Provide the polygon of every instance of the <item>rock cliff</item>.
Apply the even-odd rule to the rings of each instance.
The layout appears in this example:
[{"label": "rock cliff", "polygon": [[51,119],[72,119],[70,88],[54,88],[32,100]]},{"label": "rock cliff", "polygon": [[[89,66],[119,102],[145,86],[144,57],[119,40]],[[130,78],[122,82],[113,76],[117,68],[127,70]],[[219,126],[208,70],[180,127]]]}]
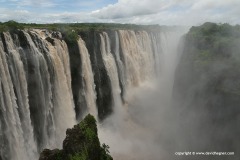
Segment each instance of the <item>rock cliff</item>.
[{"label": "rock cliff", "polygon": [[239,131],[240,93],[240,72],[239,68],[240,60],[240,52],[239,48],[240,40],[240,30],[239,26],[232,26],[225,24],[206,23],[198,27],[192,27],[185,38],[185,45],[181,59],[176,71],[174,87],[173,91],[174,105],[175,109],[177,109],[179,116],[179,125],[184,132],[183,138],[179,138],[187,145],[188,150],[208,151],[211,150],[227,151],[235,151],[239,150]]},{"label": "rock cliff", "polygon": [[76,125],[71,129],[67,129],[66,133],[66,137],[63,142],[63,149],[59,150],[60,149],[48,150],[50,149],[45,149],[41,152],[39,160],[112,160],[112,158],[109,154],[109,146],[105,144],[101,146],[98,138],[97,127],[95,118],[91,115],[90,114],[85,117],[83,121]]}]

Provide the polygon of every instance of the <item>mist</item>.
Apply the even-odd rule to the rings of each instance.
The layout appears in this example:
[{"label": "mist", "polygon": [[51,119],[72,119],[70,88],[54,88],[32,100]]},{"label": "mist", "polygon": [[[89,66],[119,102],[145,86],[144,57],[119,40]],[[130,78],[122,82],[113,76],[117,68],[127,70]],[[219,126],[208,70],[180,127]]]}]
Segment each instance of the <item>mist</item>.
[{"label": "mist", "polygon": [[[239,126],[240,122],[239,110],[240,98],[240,72],[239,68],[240,61],[239,54],[240,25],[232,26],[228,24],[218,24],[207,22],[200,26],[189,29],[177,29],[177,27],[163,27],[156,31],[144,30],[109,30],[100,32],[96,30],[90,34],[80,33],[81,38],[74,45],[55,36],[55,31],[46,37],[46,30],[34,30],[30,31],[20,30],[15,33],[7,32],[2,34],[0,41],[1,59],[1,78],[3,79],[1,88],[1,132],[1,159],[5,160],[12,159],[34,159],[43,148],[61,146],[60,139],[64,138],[65,130],[75,123],[75,116],[80,119],[84,112],[92,114],[98,119],[99,135],[101,142],[110,146],[110,154],[117,160],[138,160],[205,159],[209,160],[209,156],[189,156],[185,154],[192,152],[221,152],[235,153],[235,156],[210,156],[211,159],[237,159],[240,148]],[[36,69],[35,73],[30,69]],[[64,123],[60,122],[64,119]]]},{"label": "mist", "polygon": [[177,126],[177,119],[174,115],[176,111],[171,106],[171,101],[175,70],[180,58],[184,40],[183,35],[186,31],[186,28],[184,31],[180,31],[165,33],[162,38],[161,45],[162,53],[159,53],[161,60],[158,65],[161,68],[156,78],[143,83],[139,87],[133,88],[131,90],[127,97],[127,104],[121,106],[121,110],[116,111],[101,124],[99,128],[99,136],[101,141],[104,142],[110,146],[110,153],[114,159],[119,160],[125,159],[126,160],[149,160],[164,159],[174,157],[175,152],[174,148],[178,142],[178,137],[176,137],[175,133]]},{"label": "mist", "polygon": [[[132,88],[127,98],[127,104],[123,105],[121,111],[116,112],[105,120],[99,129],[100,140],[104,142],[110,146],[110,152],[115,160],[155,160],[178,159],[184,160],[189,159],[232,159],[237,159],[240,147],[239,142],[239,126],[240,122],[239,111],[239,98],[238,89],[239,69],[236,67],[239,62],[239,39],[236,35],[236,31],[226,24],[222,26],[227,28],[227,36],[223,34],[219,36],[217,29],[213,29],[219,26],[213,23],[206,23],[201,27],[209,30],[209,32],[203,33],[210,37],[211,41],[194,41],[191,36],[191,32],[195,33],[193,28],[190,32],[170,33],[161,41],[162,52],[160,55],[161,61],[159,61],[160,70],[156,79],[149,80],[136,88]],[[211,153],[215,155],[187,155],[187,152],[191,153]],[[216,153],[228,152],[235,155],[216,155]],[[232,39],[228,40],[230,35],[234,35]],[[183,155],[176,155],[181,152]],[[217,33],[209,33],[210,31]]]}]

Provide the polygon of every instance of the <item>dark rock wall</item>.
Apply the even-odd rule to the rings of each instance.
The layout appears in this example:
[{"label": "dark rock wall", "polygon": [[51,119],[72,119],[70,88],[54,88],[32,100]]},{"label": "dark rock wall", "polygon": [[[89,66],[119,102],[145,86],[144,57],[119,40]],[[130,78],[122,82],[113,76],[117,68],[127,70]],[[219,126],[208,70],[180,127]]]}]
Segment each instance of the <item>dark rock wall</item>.
[{"label": "dark rock wall", "polygon": [[[178,119],[181,132],[186,134],[179,138],[188,150],[208,151],[212,150],[221,151],[235,151],[235,153],[240,150],[239,140],[240,128],[239,130],[240,119],[240,89],[240,70],[238,66],[239,61],[236,57],[240,57],[240,53],[235,42],[239,42],[239,36],[236,35],[222,34],[222,30],[224,26],[206,23],[202,26],[193,28],[188,33],[185,38],[185,45],[182,56],[176,71],[173,93],[173,106],[178,114]],[[226,43],[222,43],[222,41],[229,41]],[[231,48],[227,47],[232,44]]]},{"label": "dark rock wall", "polygon": [[96,86],[96,90],[97,98],[96,102],[98,107],[98,115],[100,120],[102,120],[108,115],[112,112],[112,99],[113,99],[112,95],[112,91],[110,79],[107,73],[100,51],[100,36],[98,32],[94,31],[90,31],[88,32],[80,33],[81,38],[82,37],[86,44],[90,57],[94,74],[94,82]]}]

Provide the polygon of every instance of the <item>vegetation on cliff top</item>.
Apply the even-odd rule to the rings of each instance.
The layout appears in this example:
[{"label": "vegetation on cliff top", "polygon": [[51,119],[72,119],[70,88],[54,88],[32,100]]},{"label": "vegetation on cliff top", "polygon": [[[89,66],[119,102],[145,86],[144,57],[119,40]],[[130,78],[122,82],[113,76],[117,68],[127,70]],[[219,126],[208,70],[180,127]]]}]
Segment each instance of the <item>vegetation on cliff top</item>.
[{"label": "vegetation on cliff top", "polygon": [[67,129],[66,133],[66,137],[64,141],[63,142],[63,149],[61,150],[56,149],[52,150],[45,149],[41,154],[39,160],[112,160],[112,158],[109,154],[109,146],[105,144],[100,145],[99,139],[98,138],[96,122],[95,118],[91,115],[89,114],[78,125],[76,125],[71,129]]},{"label": "vegetation on cliff top", "polygon": [[[226,97],[230,97],[228,107],[234,107],[238,105],[238,101],[240,94],[240,81],[239,83],[240,75],[240,25],[232,26],[228,24],[219,24],[207,22],[202,25],[197,27],[192,27],[185,37],[185,44],[183,52],[176,74],[176,82],[175,86],[178,88],[182,95],[187,95],[191,90],[193,96],[200,98],[200,102],[205,96],[205,102],[207,106],[222,107],[227,107],[226,105],[220,106],[224,104],[227,104],[228,100]],[[215,104],[215,101],[219,103],[223,100],[222,104]],[[216,98],[218,100],[214,100],[212,97]],[[192,102],[197,102],[196,99]],[[233,97],[235,98],[233,101]]]},{"label": "vegetation on cliff top", "polygon": [[33,29],[44,29],[52,31],[57,31],[61,32],[65,41],[70,45],[74,45],[79,36],[77,35],[80,33],[92,31],[101,32],[101,31],[118,30],[122,29],[122,30],[126,29],[135,30],[147,30],[152,31],[169,30],[173,30],[177,28],[174,26],[170,27],[155,25],[144,25],[128,24],[108,23],[60,23],[46,24],[26,23],[19,23],[15,21],[11,20],[10,21],[4,22],[5,23],[0,22],[0,33],[8,31],[13,32],[19,30],[28,29],[26,30]]},{"label": "vegetation on cliff top", "polygon": [[236,69],[235,67],[240,67],[239,63],[240,61],[240,25],[232,26],[228,24],[217,24],[208,22],[198,27],[192,27],[186,37],[187,42],[188,42],[187,46],[188,58],[191,57],[194,59],[194,65],[199,67],[203,67],[203,69],[208,69],[213,63],[211,62],[221,61],[221,63],[227,64],[232,67]]},{"label": "vegetation on cliff top", "polygon": [[[183,102],[182,106],[188,105],[189,106],[200,106],[197,108],[206,108],[214,110],[213,108],[220,108],[223,110],[229,108],[235,108],[231,110],[234,110],[239,106],[240,100],[240,27],[239,25],[233,26],[226,24],[219,24],[207,22],[200,26],[196,27],[192,27],[185,37],[185,43],[182,55],[176,73],[175,88],[181,94],[178,99]],[[185,104],[188,100],[188,94],[195,98],[191,101],[195,104]]]},{"label": "vegetation on cliff top", "polygon": [[0,32],[7,31],[13,29],[29,29],[33,28],[38,29],[46,29],[54,31],[74,30],[77,32],[83,31],[96,30],[94,31],[113,30],[123,29],[140,30],[153,30],[151,31],[163,29],[167,30],[177,28],[174,26],[172,27],[160,26],[156,24],[157,25],[144,25],[128,24],[108,23],[60,23],[46,24],[26,23],[19,23],[15,21],[11,20],[12,21],[4,22],[5,23],[0,22]]}]

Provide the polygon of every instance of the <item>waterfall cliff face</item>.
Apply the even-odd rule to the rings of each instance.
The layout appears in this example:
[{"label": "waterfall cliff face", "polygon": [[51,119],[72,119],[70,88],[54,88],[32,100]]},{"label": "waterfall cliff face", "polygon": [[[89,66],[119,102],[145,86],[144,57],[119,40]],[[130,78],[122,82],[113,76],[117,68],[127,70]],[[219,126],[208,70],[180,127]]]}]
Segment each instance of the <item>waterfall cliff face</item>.
[{"label": "waterfall cliff face", "polygon": [[208,22],[198,27],[192,27],[185,37],[185,41],[183,47],[183,52],[176,70],[172,101],[173,101],[172,106],[180,115],[177,120],[179,122],[178,135],[178,143],[182,145],[176,145],[176,150],[183,147],[187,150],[192,150],[192,149],[200,151],[213,150],[228,150],[235,153],[235,156],[229,157],[229,159],[239,159],[238,155],[240,150],[240,132],[239,128],[240,118],[239,114],[240,112],[240,84],[239,86],[240,72],[239,68],[240,58],[240,51],[239,47],[240,31],[237,27],[226,24],[217,24]]},{"label": "waterfall cliff face", "polygon": [[131,89],[140,85],[144,82],[153,79],[158,75],[161,59],[161,33],[155,33],[148,31],[139,31],[121,30],[102,32],[91,31],[83,33],[79,33],[79,38],[74,44],[67,44],[63,39],[61,33],[44,30],[33,30],[29,31],[6,32],[1,34],[0,41],[0,146],[0,160],[28,160],[36,159],[39,152],[46,147],[52,148],[57,147],[62,147],[60,143],[65,136],[65,130],[70,127],[83,117],[86,113],[90,113],[99,118],[100,121],[113,112],[117,112],[127,100],[128,94]]}]

